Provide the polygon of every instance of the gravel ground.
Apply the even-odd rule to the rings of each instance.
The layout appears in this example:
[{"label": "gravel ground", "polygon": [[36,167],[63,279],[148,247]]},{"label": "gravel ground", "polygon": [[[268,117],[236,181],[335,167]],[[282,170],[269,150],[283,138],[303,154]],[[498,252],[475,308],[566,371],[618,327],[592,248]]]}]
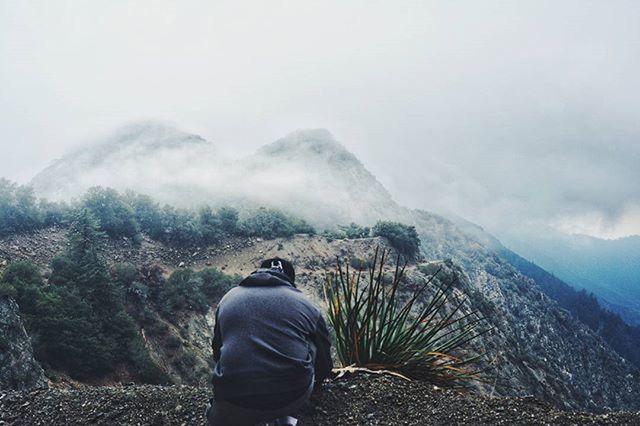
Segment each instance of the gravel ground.
[{"label": "gravel ground", "polygon": [[[423,383],[409,382],[391,376],[373,376],[361,374],[326,384],[320,393],[316,394],[300,416],[300,425],[455,425],[460,424],[483,425],[574,425],[587,424],[610,425],[640,425],[640,412],[634,413],[621,412],[602,415],[559,411],[532,398],[480,398],[439,389]],[[126,425],[204,425],[204,408],[210,392],[206,389],[182,386],[126,386],[117,388],[109,387],[91,387],[69,390],[51,389],[26,393],[10,392],[0,393],[0,425],[66,425],[93,424]]]}]

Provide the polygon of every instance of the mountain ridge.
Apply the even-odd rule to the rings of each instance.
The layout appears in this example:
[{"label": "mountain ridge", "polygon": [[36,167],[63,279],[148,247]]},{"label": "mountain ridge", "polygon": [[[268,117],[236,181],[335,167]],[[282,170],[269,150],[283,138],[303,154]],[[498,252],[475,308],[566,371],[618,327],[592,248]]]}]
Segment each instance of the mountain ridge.
[{"label": "mountain ridge", "polygon": [[[225,188],[227,196],[239,192],[252,206],[263,205],[279,208],[321,226],[354,222],[366,225],[379,220],[394,220],[415,226],[422,240],[422,252],[428,259],[451,260],[463,286],[471,295],[473,305],[490,318],[494,315],[494,327],[499,331],[483,342],[487,351],[496,351],[494,363],[499,366],[506,385],[525,393],[529,392],[548,400],[556,399],[569,408],[581,407],[596,410],[616,409],[640,406],[640,385],[637,381],[638,371],[609,347],[596,333],[570,315],[542,292],[536,283],[499,256],[496,251],[499,241],[474,224],[459,219],[454,221],[426,211],[411,210],[398,205],[372,174],[352,155],[325,130],[296,131],[235,165],[231,174],[210,175],[223,179],[222,183],[204,181],[201,175],[195,183],[182,177],[204,169],[177,167],[182,172],[168,181],[183,185],[190,199],[204,194],[210,201],[215,200],[216,189]],[[245,260],[253,260],[270,252],[264,251],[259,253],[251,252]],[[211,264],[229,270],[229,264],[218,264],[212,259]],[[274,242],[270,254],[279,254]],[[306,250],[299,246],[295,252],[299,255]]]},{"label": "mountain ridge", "polygon": [[508,245],[523,256],[556,275],[564,281],[579,289],[584,289],[596,295],[601,303],[608,309],[618,314],[629,324],[640,326],[640,236],[630,236],[612,240],[606,240],[584,235],[568,235],[549,232],[542,235],[536,234],[526,235],[521,239],[507,237]]},{"label": "mountain ridge", "polygon": [[[521,275],[497,256],[479,252],[471,241],[463,246],[476,257],[460,251],[456,253],[433,242],[426,254],[430,260],[411,266],[407,271],[409,281],[420,283],[431,270],[443,266],[442,278],[446,283],[454,276],[459,277],[454,289],[458,297],[467,297],[462,312],[478,310],[495,330],[470,345],[469,350],[488,355],[482,366],[490,368],[487,384],[479,384],[476,391],[482,394],[521,396],[532,395],[566,409],[586,409],[597,412],[640,407],[640,385],[636,379],[640,374],[635,367],[619,356],[599,337],[544,295],[533,281]],[[321,289],[327,272],[334,268],[336,257],[364,259],[378,246],[386,244],[379,239],[337,240],[329,242],[322,236],[299,235],[294,237],[271,240],[253,239],[223,242],[219,245],[186,248],[181,251],[144,237],[139,247],[120,239],[111,241],[106,252],[111,263],[124,259],[137,266],[141,277],[147,277],[151,270],[161,271],[164,276],[185,266],[197,270],[207,267],[214,267],[227,273],[246,275],[265,257],[284,256],[291,259],[296,266],[300,289],[319,305],[323,304]],[[193,384],[206,383],[211,360],[210,347],[211,331],[211,311],[205,315],[197,313],[180,314],[177,324],[168,324],[171,339],[180,338],[179,352],[164,347],[165,336],[159,342],[148,329],[145,334],[154,358],[167,367],[178,383]],[[0,255],[11,260],[35,260],[45,273],[56,252],[65,246],[61,231],[53,229],[30,236],[14,236],[0,239]],[[454,226],[449,221],[430,216],[422,219],[439,220],[431,229]],[[190,358],[192,367],[185,370],[180,360]],[[462,246],[464,235],[459,235],[456,245]]]}]

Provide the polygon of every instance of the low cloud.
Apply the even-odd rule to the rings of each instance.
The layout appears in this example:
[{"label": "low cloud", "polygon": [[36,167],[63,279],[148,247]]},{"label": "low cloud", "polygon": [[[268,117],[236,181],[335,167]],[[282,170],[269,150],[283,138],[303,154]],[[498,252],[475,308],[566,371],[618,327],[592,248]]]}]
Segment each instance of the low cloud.
[{"label": "low cloud", "polygon": [[[0,17],[0,144],[3,160],[1,175],[24,183],[54,159],[95,135],[102,135],[132,119],[151,117],[170,120],[212,142],[226,157],[241,157],[297,128],[327,127],[367,166],[402,204],[426,209],[455,212],[496,232],[532,224],[611,238],[640,232],[639,195],[640,78],[640,3],[633,1],[602,2],[554,1],[367,2],[363,1],[285,2],[274,5],[256,1],[215,2],[187,0],[160,4],[151,1],[69,2],[66,8],[53,3],[16,2],[2,6]],[[215,181],[217,172],[193,166],[193,173]],[[156,179],[148,185],[165,184],[164,177],[141,171],[140,178]],[[295,170],[291,186],[305,181],[304,170]],[[312,190],[331,199],[320,182]]]}]

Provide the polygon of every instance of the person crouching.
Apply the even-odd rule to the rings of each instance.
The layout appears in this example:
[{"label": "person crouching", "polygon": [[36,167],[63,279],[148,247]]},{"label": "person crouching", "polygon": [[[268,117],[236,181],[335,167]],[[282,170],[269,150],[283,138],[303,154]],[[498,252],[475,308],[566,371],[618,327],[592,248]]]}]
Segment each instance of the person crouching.
[{"label": "person crouching", "polygon": [[223,297],[217,308],[213,344],[213,355],[216,362],[212,382],[215,394],[206,415],[210,425],[221,426],[247,426],[268,422],[279,425],[295,425],[297,421],[294,416],[309,398],[316,384],[331,376],[332,365],[329,335],[326,324],[320,311],[295,287],[295,272],[291,263],[284,259],[274,258],[263,261],[259,268]]}]

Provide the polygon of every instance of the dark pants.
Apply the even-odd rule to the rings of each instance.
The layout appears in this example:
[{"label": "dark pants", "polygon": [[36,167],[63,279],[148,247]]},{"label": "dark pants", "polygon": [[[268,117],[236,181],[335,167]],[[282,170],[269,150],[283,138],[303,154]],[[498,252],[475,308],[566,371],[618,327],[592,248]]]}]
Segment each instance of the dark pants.
[{"label": "dark pants", "polygon": [[285,406],[278,409],[270,410],[259,410],[241,407],[224,400],[212,400],[212,405],[207,411],[208,424],[215,426],[253,426],[258,423],[273,421],[281,417],[295,414],[308,400],[313,390],[313,381],[307,391],[297,399]]},{"label": "dark pants", "polygon": [[[207,412],[208,425],[219,426],[253,426],[258,423],[273,421],[281,417],[293,415],[301,409],[311,396],[314,386],[315,380],[312,380],[310,386],[301,396],[285,406],[278,409],[268,410],[244,408],[223,400],[212,400]],[[317,349],[313,343],[309,343],[310,353],[315,366],[315,362]]]}]

